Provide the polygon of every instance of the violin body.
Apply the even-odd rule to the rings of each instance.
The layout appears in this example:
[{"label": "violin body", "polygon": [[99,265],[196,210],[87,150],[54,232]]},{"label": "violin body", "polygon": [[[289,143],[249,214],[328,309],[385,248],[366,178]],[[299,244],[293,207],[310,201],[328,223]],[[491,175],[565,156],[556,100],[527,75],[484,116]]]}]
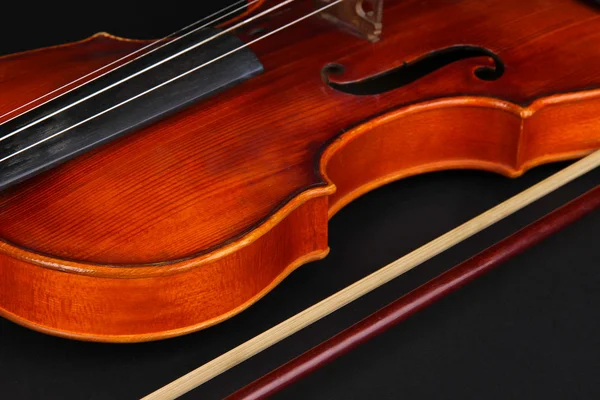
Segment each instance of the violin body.
[{"label": "violin body", "polygon": [[[314,10],[312,2],[302,2],[236,30],[234,34],[247,44],[263,65],[265,72],[225,91],[0,192],[0,315],[45,333],[76,339],[111,342],[133,342],[163,339],[203,329],[235,315],[256,302],[299,266],[328,255],[327,221],[347,203],[377,187],[408,176],[447,169],[480,169],[516,178],[537,165],[582,157],[600,146],[600,10],[591,3],[577,0],[405,1],[385,1],[382,38],[374,44],[347,33],[316,16],[256,42],[256,33],[265,34]],[[0,58],[1,116],[13,110],[147,44],[100,34],[83,41]],[[273,3],[266,0],[254,13]]]}]

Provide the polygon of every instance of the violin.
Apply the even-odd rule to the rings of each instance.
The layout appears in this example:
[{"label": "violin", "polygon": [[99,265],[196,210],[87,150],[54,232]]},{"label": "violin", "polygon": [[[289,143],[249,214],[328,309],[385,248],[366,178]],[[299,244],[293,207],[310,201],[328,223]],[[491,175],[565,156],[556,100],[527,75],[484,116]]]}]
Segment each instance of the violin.
[{"label": "violin", "polygon": [[158,41],[129,40],[101,33],[82,41],[0,57],[0,316],[41,332],[73,339],[106,342],[139,342],[170,338],[210,327],[239,313],[257,302],[299,266],[328,256],[328,220],[351,201],[383,185],[409,176],[451,169],[479,169],[514,178],[541,164],[582,158],[600,147],[600,14],[594,2],[580,0],[504,1],[475,2],[350,0],[257,0],[225,9]]}]

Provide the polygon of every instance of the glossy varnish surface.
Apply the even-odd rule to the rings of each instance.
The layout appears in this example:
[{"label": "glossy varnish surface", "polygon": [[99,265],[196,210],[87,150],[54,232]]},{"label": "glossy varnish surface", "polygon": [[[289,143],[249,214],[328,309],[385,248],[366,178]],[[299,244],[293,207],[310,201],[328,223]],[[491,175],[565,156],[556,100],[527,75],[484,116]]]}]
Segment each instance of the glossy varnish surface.
[{"label": "glossy varnish surface", "polygon": [[[381,184],[410,175],[449,168],[480,168],[515,177],[537,164],[581,156],[600,146],[600,67],[600,12],[585,2],[573,0],[533,1],[386,1],[383,39],[372,45],[312,18],[252,46],[265,68],[265,73],[223,94],[61,166],[0,195],[0,311],[12,318],[58,334],[95,340],[151,340],[211,325],[249,305],[300,264],[326,255],[326,218],[352,199]],[[145,44],[99,35],[81,43],[0,58],[1,115]],[[346,74],[331,79],[354,81],[394,67],[433,51],[458,44],[477,44],[498,53],[506,65],[505,75],[495,81],[480,81],[472,71],[491,62],[485,58],[461,60],[405,87],[375,96],[355,96],[337,92],[321,82],[320,70],[331,61],[346,65]],[[279,26],[305,11],[300,7],[261,23],[266,28]],[[81,297],[65,293],[80,290]],[[45,74],[35,73],[42,64]],[[247,32],[238,32],[247,41]]]}]

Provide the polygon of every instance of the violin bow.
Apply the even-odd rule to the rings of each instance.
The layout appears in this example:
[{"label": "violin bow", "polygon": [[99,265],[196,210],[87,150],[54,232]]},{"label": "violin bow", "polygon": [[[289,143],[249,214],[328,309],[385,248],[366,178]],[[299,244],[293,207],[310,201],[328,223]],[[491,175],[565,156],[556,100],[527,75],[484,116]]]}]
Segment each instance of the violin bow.
[{"label": "violin bow", "polygon": [[[284,321],[146,396],[142,400],[160,400],[177,398],[315,322],[454,246],[539,199],[599,166],[600,162],[600,149],[592,153],[558,172],[426,244],[358,281]],[[263,398],[262,391],[267,395],[277,390],[279,384],[282,388],[296,380],[292,372],[291,376],[284,377],[282,383],[273,383],[274,374],[249,389],[238,394],[245,396],[231,398]],[[521,230],[521,240],[527,232],[537,232],[545,237],[543,231],[547,229],[553,232],[552,224],[545,224],[542,220],[541,225],[526,228],[524,235]],[[514,244],[514,237],[508,237],[508,242],[520,252],[530,244]],[[494,252],[492,246],[492,252],[477,255],[474,260],[484,260]],[[457,269],[452,269],[439,277],[445,279],[451,278]],[[549,215],[550,221],[560,221],[560,214]],[[598,188],[591,192],[597,204]],[[460,271],[465,269],[465,262],[456,267]],[[302,364],[309,367],[306,374],[315,369],[307,364]],[[534,238],[528,240],[532,245],[538,241]],[[463,277],[465,283],[474,277]],[[470,260],[466,262],[467,268],[474,262]],[[298,380],[304,373],[298,370]],[[423,299],[424,303],[421,308],[428,304],[427,299]],[[416,293],[423,293],[421,286]],[[254,393],[259,397],[250,397]],[[284,370],[289,372],[289,366]]]},{"label": "violin bow", "polygon": [[379,335],[423,309],[455,291],[521,253],[555,233],[600,207],[600,184],[584,194],[511,235],[422,285],[341,332],[228,396],[223,400],[258,400],[271,396],[371,339]]}]

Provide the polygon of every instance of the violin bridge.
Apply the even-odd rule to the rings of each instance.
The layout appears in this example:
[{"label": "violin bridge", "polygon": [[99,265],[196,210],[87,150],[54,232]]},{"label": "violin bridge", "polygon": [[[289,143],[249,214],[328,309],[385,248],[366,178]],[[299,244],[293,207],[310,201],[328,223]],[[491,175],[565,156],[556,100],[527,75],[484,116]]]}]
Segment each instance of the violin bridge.
[{"label": "violin bridge", "polygon": [[[337,4],[328,8],[319,14],[323,18],[347,32],[371,42],[379,41],[382,30],[383,0],[344,0]],[[332,3],[333,0],[314,0],[315,6],[320,8]]]}]

